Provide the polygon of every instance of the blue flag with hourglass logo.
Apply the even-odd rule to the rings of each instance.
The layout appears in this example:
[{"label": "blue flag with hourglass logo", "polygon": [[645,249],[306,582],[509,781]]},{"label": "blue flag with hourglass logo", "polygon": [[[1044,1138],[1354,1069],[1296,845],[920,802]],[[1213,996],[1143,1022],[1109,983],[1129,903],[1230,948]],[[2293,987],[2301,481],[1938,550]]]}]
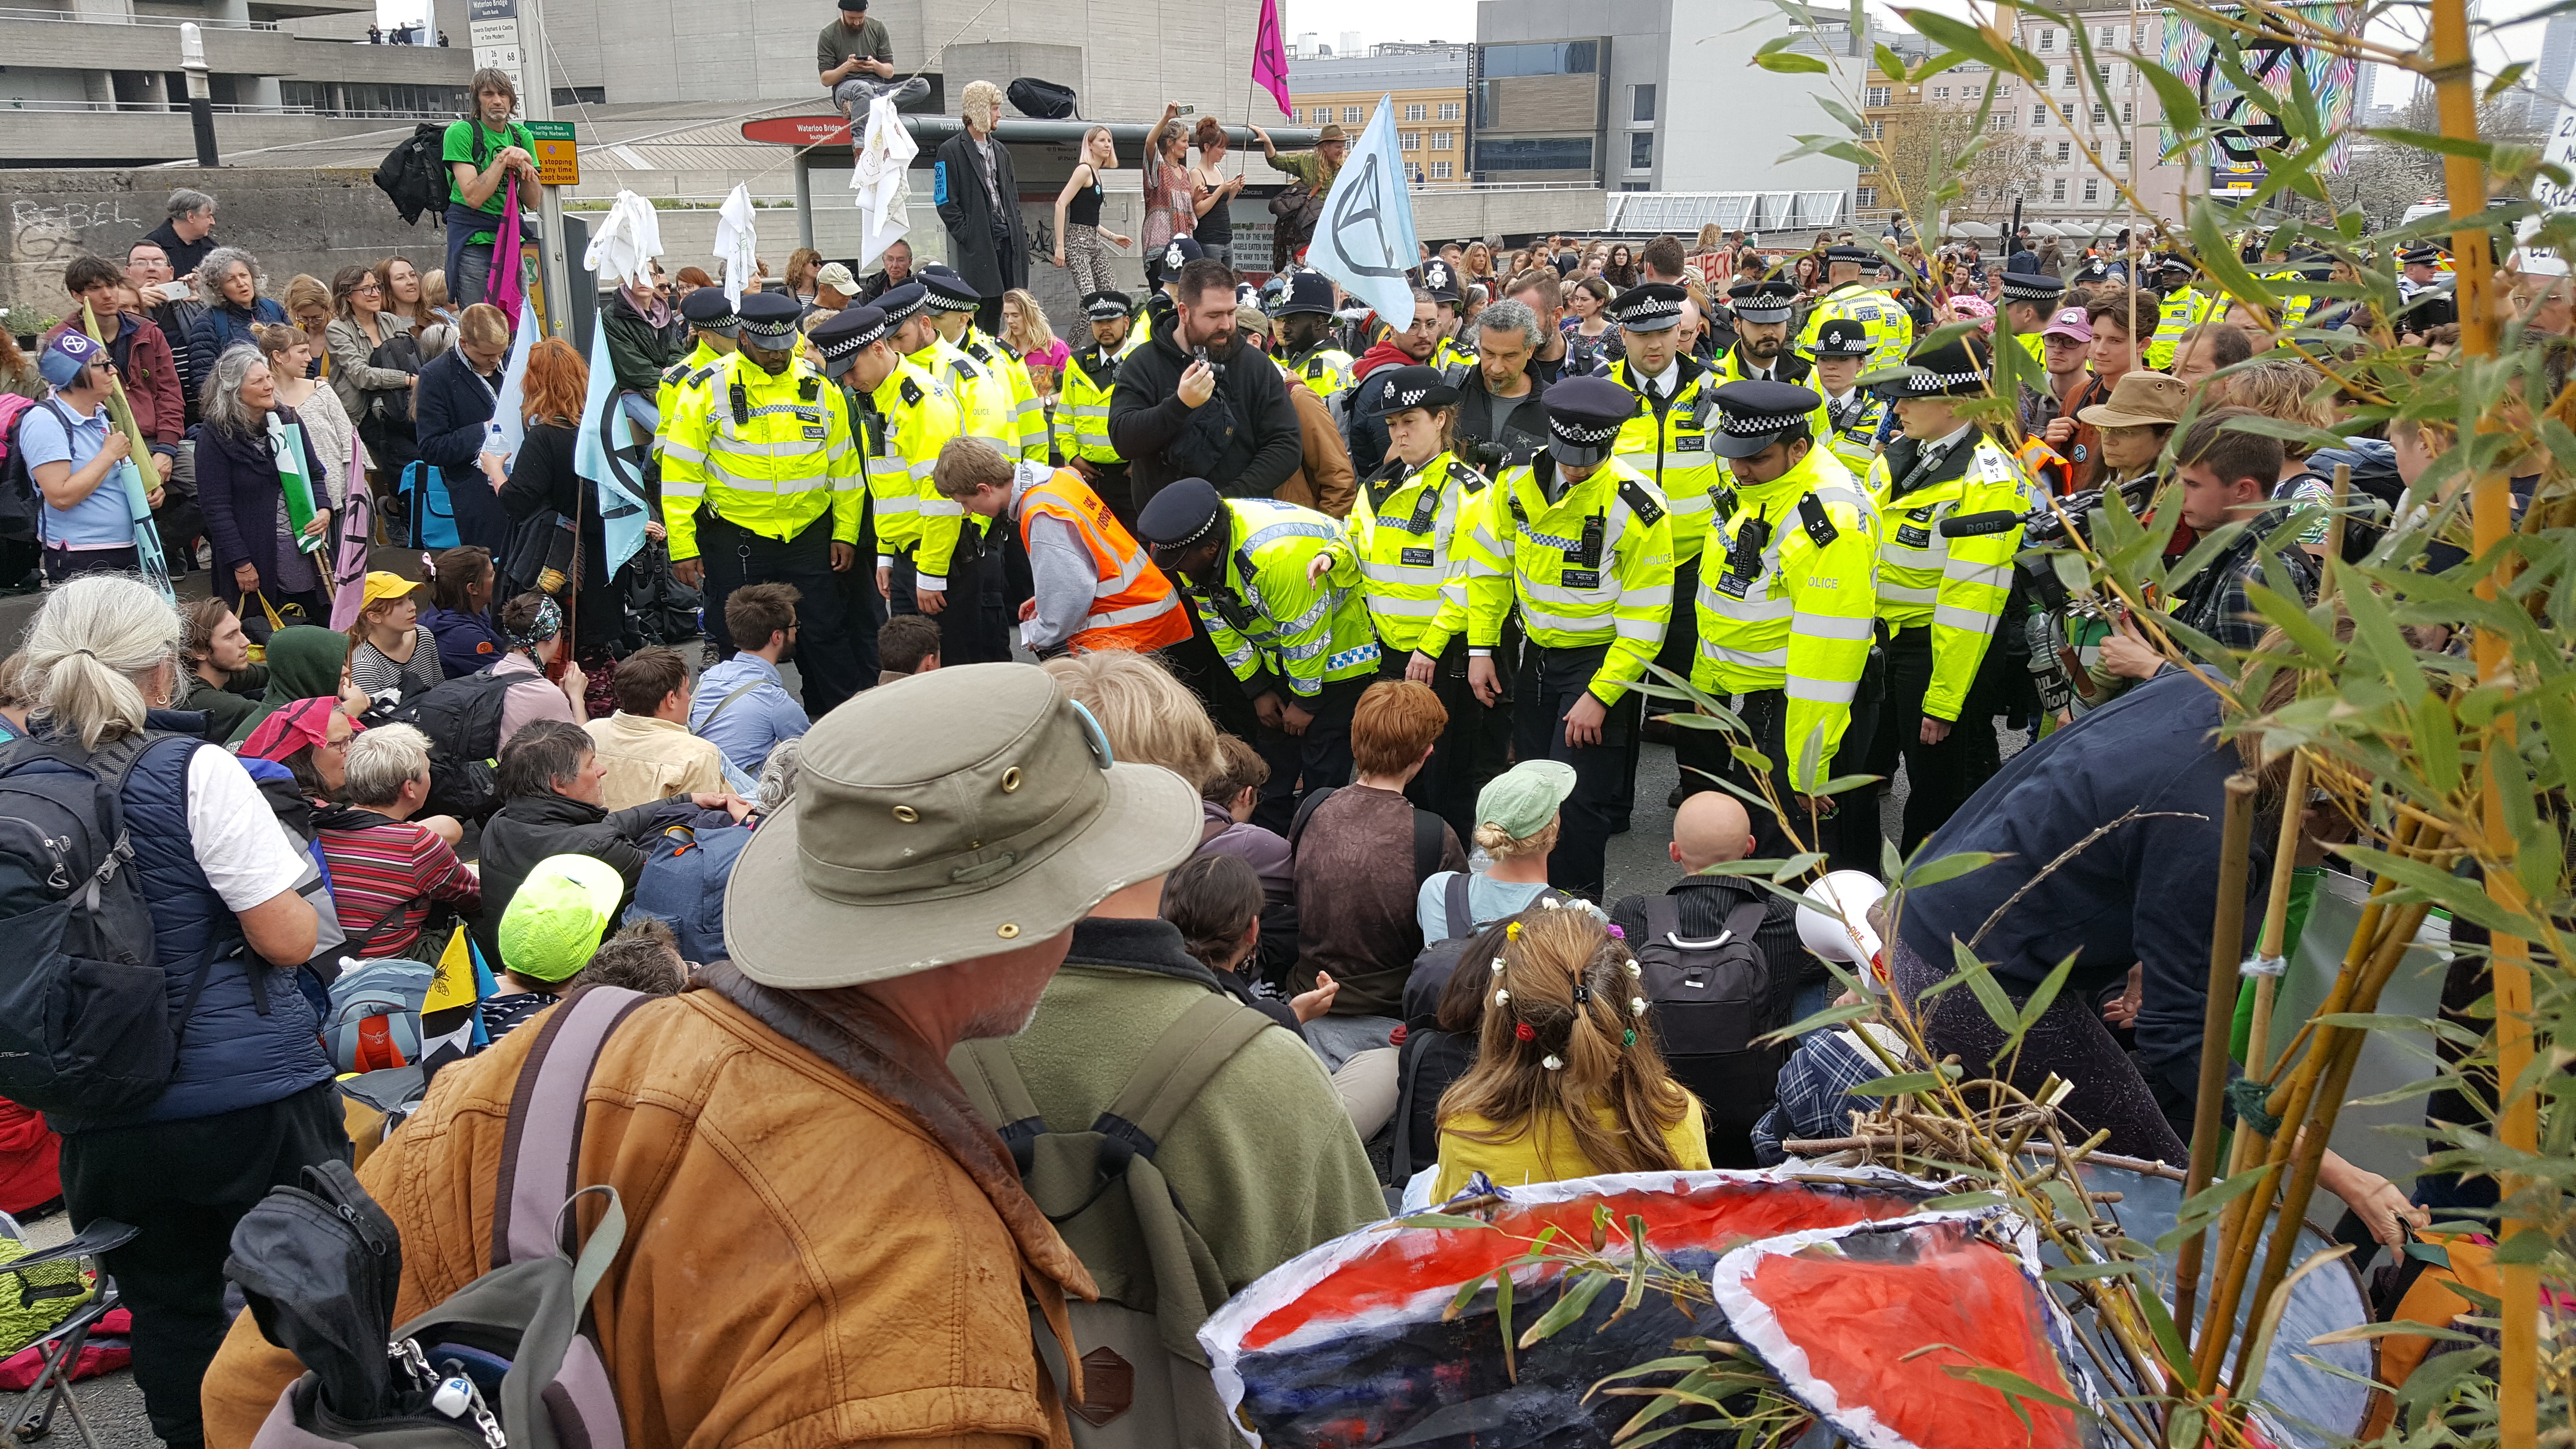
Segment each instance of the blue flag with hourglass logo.
[{"label": "blue flag with hourglass logo", "polygon": [[1411,270],[1419,264],[1419,250],[1407,182],[1408,175],[1398,144],[1391,98],[1383,94],[1372,119],[1328,191],[1307,252],[1307,261],[1396,326],[1406,325],[1413,315]]},{"label": "blue flag with hourglass logo", "polygon": [[648,514],[643,500],[642,471],[650,439],[638,439],[634,423],[623,407],[607,349],[604,326],[595,326],[583,418],[576,436],[574,462],[576,475],[594,484],[606,555],[604,568],[612,574],[642,548]]}]

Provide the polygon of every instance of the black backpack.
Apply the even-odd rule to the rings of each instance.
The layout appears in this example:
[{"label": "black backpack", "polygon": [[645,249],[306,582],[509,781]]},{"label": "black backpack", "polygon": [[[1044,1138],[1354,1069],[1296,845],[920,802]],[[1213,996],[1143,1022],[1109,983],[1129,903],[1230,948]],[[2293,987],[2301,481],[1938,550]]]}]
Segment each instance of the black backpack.
[{"label": "black backpack", "polygon": [[215,951],[200,965],[174,1022],[120,793],[136,762],[152,743],[175,736],[149,733],[118,739],[93,754],[62,738],[19,739],[0,749],[0,913],[13,948],[0,958],[0,1095],[31,1108],[95,1121],[147,1107],[163,1093],[174,1071],[186,1019],[204,988]]},{"label": "black backpack", "polygon": [[2397,470],[2393,446],[2382,440],[2352,437],[2340,448],[2320,449],[2309,456],[2306,473],[2275,486],[2274,499],[2290,499],[2298,485],[2312,477],[2330,491],[2336,464],[2352,465],[2350,505],[2355,509],[2344,520],[2340,555],[2346,563],[2359,564],[2378,546],[2404,503],[2407,486]]},{"label": "black backpack", "polygon": [[1029,117],[1044,120],[1060,120],[1076,118],[1077,93],[1071,87],[1032,77],[1021,77],[1011,82],[1004,93],[1011,105]]},{"label": "black backpack", "polygon": [[442,220],[449,196],[451,178],[442,159],[444,133],[449,123],[424,122],[388,153],[372,175],[373,183],[387,195],[407,224],[416,225],[426,213],[436,225]]},{"label": "black backpack", "polygon": [[501,805],[496,768],[504,702],[510,688],[528,676],[500,676],[489,667],[472,675],[443,681],[417,696],[397,703],[385,716],[385,721],[413,725],[428,738],[432,782],[427,800],[428,812],[450,814],[460,820],[483,820]]},{"label": "black backpack", "polygon": [[[22,436],[26,421],[40,407],[57,407],[50,399],[39,402],[8,395],[0,397],[0,539],[29,543],[39,538],[42,502],[24,451]],[[19,582],[0,579],[0,586]]]},{"label": "black backpack", "polygon": [[1646,897],[1644,937],[1629,943],[1642,970],[1642,985],[1657,1046],[1676,1079],[1702,1101],[1713,1161],[1720,1165],[1752,1165],[1749,1132],[1771,1106],[1788,1047],[1757,1045],[1758,1039],[1786,1024],[1766,958],[1754,935],[1768,915],[1768,901],[1758,896],[1730,909],[1718,937],[1703,940],[1680,937],[1679,899],[1667,894]]}]

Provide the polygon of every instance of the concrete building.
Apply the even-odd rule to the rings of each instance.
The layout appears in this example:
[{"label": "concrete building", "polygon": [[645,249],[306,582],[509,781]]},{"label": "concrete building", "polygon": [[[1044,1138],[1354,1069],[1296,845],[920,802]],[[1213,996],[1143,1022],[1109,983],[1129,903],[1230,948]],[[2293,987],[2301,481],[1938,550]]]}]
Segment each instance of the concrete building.
[{"label": "concrete building", "polygon": [[[2571,77],[2576,77],[2576,14],[2562,12],[2551,16],[2545,27],[2540,59],[2532,77],[2532,93],[2529,99],[2526,127],[2541,132],[2553,125],[2561,108],[2569,101]],[[2364,114],[2368,114],[2368,91],[2363,91]],[[2365,73],[2377,67],[2363,66]]]},{"label": "concrete building", "polygon": [[1725,192],[1851,192],[1856,170],[1851,162],[1818,155],[1781,163],[1794,134],[1823,131],[1835,125],[1816,100],[1854,88],[1869,51],[1867,33],[1851,34],[1846,10],[1817,11],[1793,48],[1830,59],[1843,73],[1782,75],[1748,64],[1753,45],[1786,29],[1779,9],[1765,0],[1613,0],[1572,8],[1535,0],[1485,0],[1479,5],[1474,104],[1474,176],[1486,183],[1588,182],[1612,191],[1688,193]]},{"label": "concrete building", "polygon": [[1291,81],[1296,123],[1317,126],[1336,122],[1355,133],[1370,120],[1381,95],[1395,107],[1400,148],[1415,186],[1433,188],[1461,186],[1467,182],[1467,107],[1471,46],[1436,44],[1381,45],[1374,55],[1292,61]]},{"label": "concrete building", "polygon": [[425,45],[365,45],[375,0],[19,0],[0,12],[0,107],[11,119],[0,131],[0,165],[133,165],[195,158],[180,56],[180,24],[200,25],[211,73],[218,146],[224,153],[316,141],[383,129],[390,120],[451,119],[461,112],[472,60],[463,45],[463,0],[441,5],[457,49]]}]

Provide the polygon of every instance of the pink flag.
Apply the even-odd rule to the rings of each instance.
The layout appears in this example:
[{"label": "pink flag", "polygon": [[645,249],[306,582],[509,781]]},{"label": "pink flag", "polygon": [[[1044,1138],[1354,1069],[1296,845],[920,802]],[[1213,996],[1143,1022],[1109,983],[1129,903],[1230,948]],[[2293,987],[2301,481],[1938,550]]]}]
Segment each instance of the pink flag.
[{"label": "pink flag", "polygon": [[334,523],[338,537],[333,570],[333,604],[330,628],[343,631],[355,627],[363,605],[364,580],[369,566],[373,527],[372,507],[362,461],[362,449],[353,445],[342,512]]},{"label": "pink flag", "polygon": [[513,173],[506,182],[505,207],[496,230],[485,300],[500,308],[505,317],[517,318],[525,289],[522,274],[522,242],[516,177]]},{"label": "pink flag", "polygon": [[1288,58],[1284,44],[1277,0],[1263,0],[1256,36],[1253,60],[1253,80],[1271,93],[1283,116],[1293,119],[1296,113],[1290,99]]}]

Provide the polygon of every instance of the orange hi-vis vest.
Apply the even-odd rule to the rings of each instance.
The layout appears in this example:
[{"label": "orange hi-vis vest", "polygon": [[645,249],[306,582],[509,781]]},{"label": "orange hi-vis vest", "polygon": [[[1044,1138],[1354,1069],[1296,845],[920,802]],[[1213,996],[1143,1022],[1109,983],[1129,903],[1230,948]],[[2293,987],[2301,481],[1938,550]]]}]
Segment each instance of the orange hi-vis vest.
[{"label": "orange hi-vis vest", "polygon": [[1190,619],[1175,588],[1097,494],[1071,469],[1057,469],[1043,482],[1028,488],[1021,497],[1018,518],[1023,546],[1027,547],[1030,520],[1044,515],[1070,522],[1092,556],[1097,582],[1087,622],[1066,641],[1071,648],[1087,652],[1117,650],[1145,652],[1180,642],[1191,634]]}]

